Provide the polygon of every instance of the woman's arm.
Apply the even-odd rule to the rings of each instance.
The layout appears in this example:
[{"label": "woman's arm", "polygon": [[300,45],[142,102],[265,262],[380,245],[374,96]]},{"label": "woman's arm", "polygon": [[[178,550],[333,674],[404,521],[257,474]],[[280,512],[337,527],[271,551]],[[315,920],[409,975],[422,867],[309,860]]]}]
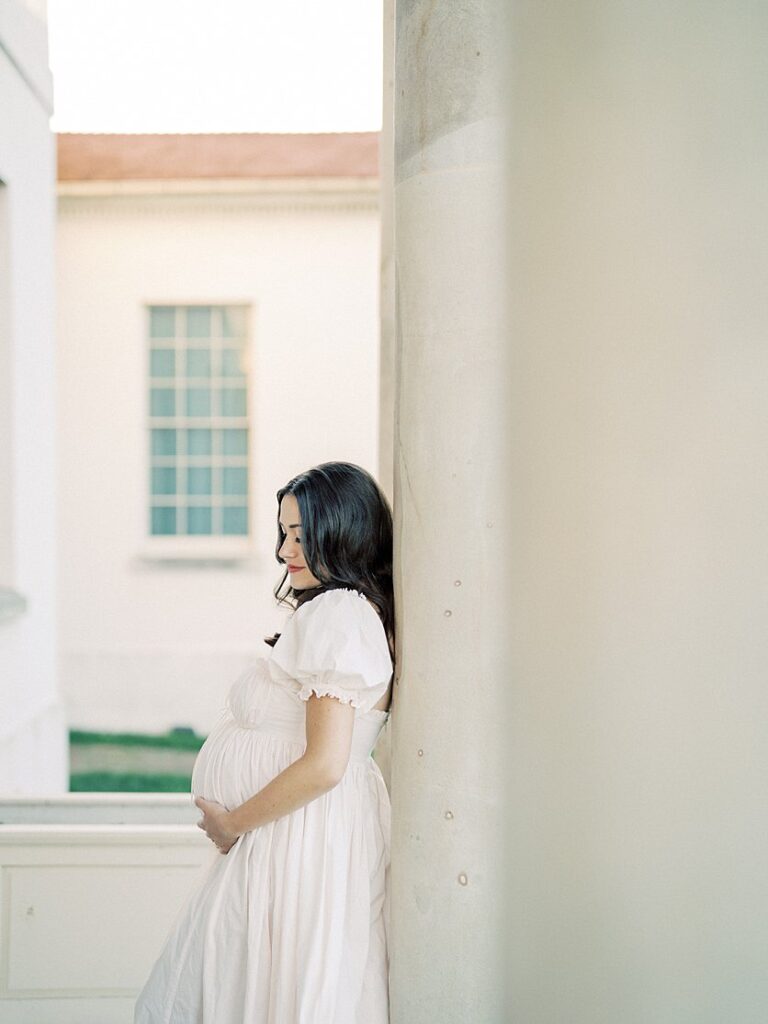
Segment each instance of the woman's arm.
[{"label": "woman's arm", "polygon": [[194,803],[203,811],[203,820],[198,824],[224,854],[228,851],[240,835],[294,811],[331,789],[341,780],[349,760],[355,712],[353,707],[329,696],[319,697],[313,694],[306,703],[306,751],[257,793],[242,804],[228,811],[215,802],[197,798]]}]

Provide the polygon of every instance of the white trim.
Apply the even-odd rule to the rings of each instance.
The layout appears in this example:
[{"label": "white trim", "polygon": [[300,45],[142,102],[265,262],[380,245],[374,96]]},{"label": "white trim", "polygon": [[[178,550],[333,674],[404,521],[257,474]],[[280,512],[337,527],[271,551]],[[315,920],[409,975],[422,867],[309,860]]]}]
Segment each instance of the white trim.
[{"label": "white trim", "polygon": [[292,177],[288,178],[275,177],[271,178],[191,178],[94,180],[60,181],[56,184],[59,197],[163,196],[172,195],[297,195],[332,195],[336,197],[345,193],[351,196],[371,196],[379,194],[380,186],[378,177]]},{"label": "white trim", "polygon": [[246,568],[257,570],[260,564],[258,557],[252,549],[232,550],[218,548],[214,546],[203,549],[194,549],[157,544],[159,545],[148,545],[137,550],[134,555],[134,560],[139,563],[152,564],[173,563],[201,567],[209,566],[214,568],[231,565],[239,565]]},{"label": "white trim", "polygon": [[181,211],[185,216],[236,215],[248,210],[270,213],[302,212],[314,210],[377,214],[379,209],[379,192],[344,191],[290,192],[253,191],[242,193],[214,192],[207,189],[205,192],[128,194],[109,194],[58,195],[58,212],[61,217],[100,216],[117,215],[134,217],[149,216],[156,218],[177,216]]},{"label": "white trim", "polygon": [[[195,824],[121,825],[85,825],[58,824],[36,825],[29,824],[9,825],[0,824],[0,847],[19,846],[59,846],[74,847],[86,845],[93,846],[145,846],[150,842],[203,848],[207,840]],[[3,867],[14,866],[16,862],[6,854],[0,854]],[[26,867],[34,859],[25,857],[20,863]]]}]

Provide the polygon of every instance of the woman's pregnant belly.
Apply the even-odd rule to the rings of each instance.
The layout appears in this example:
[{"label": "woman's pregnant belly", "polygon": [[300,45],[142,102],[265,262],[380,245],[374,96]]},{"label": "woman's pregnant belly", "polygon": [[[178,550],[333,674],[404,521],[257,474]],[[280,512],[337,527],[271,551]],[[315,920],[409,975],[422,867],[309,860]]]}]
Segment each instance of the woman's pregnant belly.
[{"label": "woman's pregnant belly", "polygon": [[216,801],[229,808],[236,807],[251,797],[302,755],[306,744],[255,728],[242,726],[229,712],[216,725],[200,749],[193,768],[191,787],[193,795]]},{"label": "woman's pregnant belly", "polygon": [[302,754],[305,748],[304,707],[295,696],[272,679],[267,658],[259,658],[245,669],[230,687],[224,711],[199,751],[192,774],[192,791],[194,795],[220,802],[229,808],[237,806],[255,794]]}]

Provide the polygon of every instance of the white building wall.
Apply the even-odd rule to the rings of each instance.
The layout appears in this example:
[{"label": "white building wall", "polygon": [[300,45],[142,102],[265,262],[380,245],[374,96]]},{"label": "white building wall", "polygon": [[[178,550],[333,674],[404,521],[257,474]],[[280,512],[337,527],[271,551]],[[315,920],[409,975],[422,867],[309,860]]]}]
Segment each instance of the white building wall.
[{"label": "white building wall", "polygon": [[0,791],[7,794],[32,794],[63,791],[67,784],[67,751],[63,712],[57,693],[56,622],[54,308],[55,152],[49,122],[52,106],[44,4],[8,2],[0,7]]},{"label": "white building wall", "polygon": [[[277,489],[299,471],[331,458],[356,462],[376,474],[378,438],[378,200],[372,184],[340,190],[305,181],[282,191],[256,184],[231,191],[221,184],[160,186],[177,194],[125,194],[127,188],[152,193],[147,183],[61,186],[58,241],[61,548],[60,608],[63,683],[70,723],[75,727],[159,731],[181,724],[207,733],[235,675],[256,655],[268,652],[261,638],[280,628],[287,612],[277,607],[272,592],[281,572],[274,556]],[[252,534],[248,546],[235,544],[237,559],[216,563],[217,544],[203,542],[193,559],[178,559],[180,543],[148,538],[147,351],[144,311],[146,304],[246,303],[251,306],[250,412],[251,416],[250,492]]]}]

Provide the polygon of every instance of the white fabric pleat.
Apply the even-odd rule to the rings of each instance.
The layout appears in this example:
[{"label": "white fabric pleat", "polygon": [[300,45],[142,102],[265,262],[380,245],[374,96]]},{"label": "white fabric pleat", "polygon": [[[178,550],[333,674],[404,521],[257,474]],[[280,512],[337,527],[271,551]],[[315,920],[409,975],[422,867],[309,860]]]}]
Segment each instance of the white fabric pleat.
[{"label": "white fabric pleat", "polygon": [[181,909],[135,1005],[134,1024],[388,1024],[388,972],[390,803],[384,780],[370,754],[388,715],[372,708],[385,691],[392,671],[384,662],[383,627],[373,610],[352,589],[323,593],[294,613],[270,656],[258,659],[232,684],[225,707],[195,761],[192,793],[234,807],[250,798],[303,753],[305,705],[313,681],[356,707],[351,759],[340,784],[302,808],[242,836],[225,856],[214,850],[206,878]]}]

